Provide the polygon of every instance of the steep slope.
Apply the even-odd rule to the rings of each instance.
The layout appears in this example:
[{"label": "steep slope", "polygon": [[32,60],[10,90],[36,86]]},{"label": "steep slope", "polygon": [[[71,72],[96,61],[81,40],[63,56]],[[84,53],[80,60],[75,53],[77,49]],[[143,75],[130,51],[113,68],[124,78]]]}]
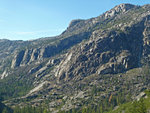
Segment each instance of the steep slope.
[{"label": "steep slope", "polygon": [[[98,24],[102,23],[107,20],[105,19],[111,18],[117,14],[118,13],[127,11],[135,7],[137,7],[136,6],[128,4],[123,4],[119,6],[118,6],[111,10],[107,12],[103,15],[96,18],[94,18],[87,20],[73,20],[70,24],[68,28],[59,36],[55,37],[51,39],[47,38],[39,40],[41,41],[40,43],[38,39],[37,41],[33,41],[32,44],[30,45],[31,47],[27,47],[30,49],[25,49],[19,52],[15,57],[12,63],[12,67],[19,66],[21,65],[19,64],[26,64],[31,62],[34,60],[36,60],[44,57],[45,58],[53,56],[69,48],[85,39],[88,39],[93,31],[93,27],[97,25]],[[113,12],[113,14],[109,14],[112,12]],[[35,45],[33,46],[32,47],[31,45]],[[41,45],[40,46],[40,47],[37,46]],[[42,48],[41,46],[42,44]],[[108,16],[109,15],[111,16]],[[36,49],[33,49],[34,48]],[[17,59],[19,60],[16,60]]]},{"label": "steep slope", "polygon": [[[66,79],[64,80],[78,76],[87,76],[91,74],[97,73],[98,74],[108,74],[124,72],[127,70],[134,68],[139,67],[143,65],[149,61],[148,57],[149,51],[149,40],[148,36],[149,32],[149,11],[144,7],[138,7],[137,9],[131,10],[127,12],[122,12],[121,14],[117,14],[110,22],[107,22],[108,28],[101,28],[93,32],[89,40],[80,44],[69,51],[66,57],[60,64],[58,67],[57,73],[54,75],[57,76],[59,80],[60,79]],[[102,27],[98,25],[97,25],[96,27]],[[116,7],[113,9],[117,10]],[[126,18],[128,20],[123,20]],[[147,10],[146,12],[144,11]]]},{"label": "steep slope", "polygon": [[[24,41],[12,41],[6,40],[1,42],[4,42],[1,47],[5,46],[5,49],[1,48],[3,58],[0,59],[1,64],[0,73],[0,78],[2,79],[8,76],[12,76],[7,78],[7,80],[2,80],[5,81],[12,81],[16,82],[11,84],[16,84],[17,81],[21,79],[24,83],[26,81],[25,85],[26,84],[32,83],[28,86],[34,86],[38,85],[34,83],[40,83],[39,79],[43,78],[46,75],[50,76],[55,74],[53,74],[55,70],[51,73],[50,71],[59,63],[64,56],[65,52],[66,52],[73,46],[83,41],[84,40],[88,40],[91,36],[92,32],[93,32],[98,29],[99,29],[99,26],[106,27],[108,22],[120,13],[123,13],[135,8],[137,8],[138,7],[133,5],[127,4],[122,4],[118,6],[117,6],[111,10],[100,16],[95,18],[93,18],[86,20],[73,20],[70,24],[68,28],[60,35],[59,36],[46,38],[30,41],[22,42]],[[6,58],[5,55],[8,49],[7,56]],[[27,79],[28,80],[23,80],[23,78]],[[113,15],[109,13],[113,12]],[[105,24],[103,26],[100,24]],[[9,45],[11,44],[15,46],[13,46]],[[37,81],[35,82],[30,82],[32,81]],[[0,83],[3,84],[4,82]]]},{"label": "steep slope", "polygon": [[11,109],[2,103],[0,101],[0,113],[7,113],[5,112],[9,113],[12,113],[13,112],[12,109]]},{"label": "steep slope", "polygon": [[[150,82],[149,70],[144,65],[149,65],[150,57],[150,41],[149,37],[150,17],[150,5],[136,6],[129,4],[121,4],[97,17],[86,20],[73,20],[65,31],[61,35],[54,37],[50,37],[26,42],[20,41],[4,41],[3,44],[10,42],[14,45],[15,42],[17,46],[12,46],[14,49],[10,49],[11,46],[5,46],[5,49],[2,53],[0,61],[4,61],[1,66],[0,95],[8,106],[15,106],[17,105],[22,106],[29,105],[38,106],[42,104],[47,104],[52,112],[58,112],[59,110],[82,109],[82,106],[97,106],[97,104],[102,102],[102,106],[107,105],[104,110],[107,111],[110,106],[114,107],[119,104],[125,102],[136,99],[134,98],[146,89],[150,87]],[[108,100],[112,95],[116,97],[112,103],[109,103]],[[7,55],[5,55],[5,51],[9,51]]]}]

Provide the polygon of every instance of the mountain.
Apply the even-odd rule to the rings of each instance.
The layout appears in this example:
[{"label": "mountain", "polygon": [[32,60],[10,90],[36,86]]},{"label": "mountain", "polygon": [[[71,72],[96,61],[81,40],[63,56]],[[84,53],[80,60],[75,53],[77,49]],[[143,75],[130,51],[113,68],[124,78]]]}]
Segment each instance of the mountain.
[{"label": "mountain", "polygon": [[140,94],[145,92],[145,90],[150,88],[150,68],[149,70],[150,60],[150,5],[138,6],[130,4],[121,4],[97,17],[85,20],[79,19],[71,21],[67,29],[63,33],[58,36],[52,37],[48,37],[30,41],[20,41],[0,40],[0,97],[3,103],[11,107],[20,106],[20,107],[30,105],[35,106],[46,105],[50,111],[54,112],[74,110],[77,111],[87,110],[87,108],[94,110],[100,110],[99,112],[109,111],[121,104],[133,101],[141,98]]}]

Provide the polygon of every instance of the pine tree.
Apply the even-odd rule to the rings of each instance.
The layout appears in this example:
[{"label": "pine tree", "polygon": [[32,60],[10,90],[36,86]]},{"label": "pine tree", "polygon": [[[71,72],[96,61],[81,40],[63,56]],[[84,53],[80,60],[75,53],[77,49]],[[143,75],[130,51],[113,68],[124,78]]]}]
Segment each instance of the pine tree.
[{"label": "pine tree", "polygon": [[8,108],[4,108],[3,112],[1,113],[8,113],[10,112],[6,109]]},{"label": "pine tree", "polygon": [[47,109],[45,109],[44,108],[43,113],[48,113]]},{"label": "pine tree", "polygon": [[145,104],[143,98],[141,98],[138,105],[138,110],[137,108],[138,113],[146,113],[147,112]]},{"label": "pine tree", "polygon": [[16,106],[13,113],[21,113],[21,109],[17,106],[17,108]]},{"label": "pine tree", "polygon": [[82,109],[82,113],[87,113],[87,110],[84,106]]}]

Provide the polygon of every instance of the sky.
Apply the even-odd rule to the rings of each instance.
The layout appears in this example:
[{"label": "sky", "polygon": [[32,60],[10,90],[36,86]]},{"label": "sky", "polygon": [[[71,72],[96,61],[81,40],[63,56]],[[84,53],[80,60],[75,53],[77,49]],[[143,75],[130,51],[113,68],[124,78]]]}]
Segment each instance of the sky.
[{"label": "sky", "polygon": [[87,19],[98,16],[109,10],[117,5],[121,4],[122,3],[129,3],[133,4],[138,5],[150,4],[150,0],[0,0],[0,39],[21,40],[30,40],[45,37],[49,37],[58,35],[62,33],[68,26],[71,20],[76,19]]}]

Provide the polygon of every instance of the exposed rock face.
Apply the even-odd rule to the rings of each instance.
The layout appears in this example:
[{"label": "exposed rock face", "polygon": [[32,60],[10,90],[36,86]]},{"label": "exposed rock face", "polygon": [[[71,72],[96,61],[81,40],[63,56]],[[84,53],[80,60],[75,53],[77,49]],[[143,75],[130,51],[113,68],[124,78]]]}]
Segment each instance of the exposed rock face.
[{"label": "exposed rock face", "polygon": [[17,54],[14,60],[13,62],[12,60],[12,67],[16,66],[20,66],[22,60],[24,56],[25,52],[24,50],[23,50],[18,53],[20,54]]},{"label": "exposed rock face", "polygon": [[[68,80],[72,78],[75,78],[87,76],[95,73],[100,74],[108,74],[124,72],[127,70],[144,65],[145,63],[149,61],[149,38],[148,40],[149,34],[149,22],[150,18],[149,17],[149,13],[147,12],[144,16],[138,17],[137,18],[133,17],[133,20],[131,20],[130,24],[124,23],[121,27],[117,26],[116,28],[116,25],[112,26],[115,30],[110,29],[110,28],[106,30],[95,30],[88,41],[82,43],[75,47],[68,53],[66,57],[60,64],[55,76],[57,76],[59,80]],[[122,4],[112,9],[112,10],[124,12],[135,7],[135,6],[127,4]],[[135,18],[137,20],[135,24],[134,22]],[[123,28],[123,31],[118,30]],[[117,22],[117,18],[116,16],[116,20]],[[106,14],[108,13],[107,11]]]},{"label": "exposed rock face", "polygon": [[[64,50],[65,50],[71,47],[76,44],[81,42],[82,40],[87,39],[89,38],[91,34],[91,30],[92,30],[94,26],[104,21],[105,21],[103,17],[108,18],[110,18],[118,14],[119,13],[123,13],[127,11],[136,7],[138,7],[130,4],[123,4],[116,6],[116,7],[102,15],[102,16],[94,18],[87,20],[83,20],[79,19],[71,21],[70,25],[69,26],[66,31],[63,32],[58,38],[60,38],[57,44],[44,45],[44,47],[41,47],[29,49],[25,49],[21,51],[17,52],[17,53],[14,58],[11,65],[12,68],[17,67],[22,65],[23,66],[27,64],[29,64],[36,60],[39,60],[44,58],[48,58],[57,54]],[[36,46],[36,41],[34,41],[30,43],[33,44],[35,43]],[[57,37],[55,38],[57,39]],[[23,52],[24,50],[24,54]]]},{"label": "exposed rock face", "polygon": [[42,57],[43,56],[43,52],[41,48],[41,50],[39,49],[25,49],[27,50],[23,50],[16,54],[16,55],[12,61],[11,67],[14,68],[19,66],[23,66],[27,64],[29,64],[34,61],[37,60],[37,59]]},{"label": "exposed rock face", "polygon": [[111,10],[105,13],[105,18],[111,17],[119,13],[123,13],[127,11],[136,7],[135,5],[127,4],[121,4],[117,6]]},{"label": "exposed rock face", "polygon": [[11,67],[14,68],[19,66],[23,66],[27,64],[29,64],[36,60],[41,60],[45,58],[49,58],[67,49],[80,42],[84,39],[90,38],[89,37],[90,33],[86,32],[82,32],[84,33],[73,35],[74,36],[70,36],[64,39],[59,40],[59,42],[55,45],[53,44],[44,46],[44,47],[37,48],[25,49],[22,50],[17,53],[12,61]]},{"label": "exposed rock face", "polygon": [[[102,31],[104,33],[99,32],[98,34],[93,34],[89,41],[85,43],[80,44],[77,48],[73,48],[70,53],[68,53],[67,57],[60,64],[58,70],[56,74],[59,78],[60,79],[64,79],[66,80],[73,77],[74,76],[78,75],[83,76],[87,76],[94,73],[102,74],[115,73],[119,73],[132,68],[140,66],[139,65],[139,57],[141,57],[142,51],[141,53],[142,45],[142,32],[144,28],[141,28],[141,30],[139,30],[139,34],[134,34],[132,30],[130,34],[129,34],[114,32],[116,31],[111,32],[107,31]],[[132,28],[133,30],[138,29],[138,27],[142,27],[140,22],[140,25]]]},{"label": "exposed rock face", "polygon": [[[148,63],[150,58],[149,51],[149,19],[149,6],[147,5],[142,7],[136,6],[129,4],[121,4],[100,16],[86,20],[77,19],[72,21],[66,31],[65,31],[59,36],[51,38],[39,39],[39,40],[23,42],[24,41],[14,41],[16,42],[5,40],[0,41],[4,46],[6,42],[10,45],[10,48],[6,47],[8,52],[4,52],[1,56],[5,59],[5,55],[11,55],[6,60],[10,62],[5,63],[5,60],[1,61],[0,62],[2,64],[9,64],[12,69],[16,69],[21,66],[23,67],[28,65],[42,63],[45,59],[50,58],[67,50],[70,49],[66,56],[62,61],[57,67],[57,70],[55,74],[59,79],[64,79],[66,80],[75,76],[87,76],[94,73],[103,74],[114,73],[118,73],[123,72],[132,68],[140,66],[148,61]],[[5,70],[5,66],[2,65],[0,68],[2,70],[1,75]],[[15,43],[15,48],[11,45]],[[12,54],[9,52],[12,51]],[[73,49],[69,48],[73,47]],[[72,46],[77,45],[74,47]]]},{"label": "exposed rock face", "polygon": [[1,80],[2,79],[8,76],[8,74],[6,70],[1,74],[0,78],[1,76]]},{"label": "exposed rock face", "polygon": [[[150,5],[140,6],[136,6],[129,4],[121,4],[101,15],[97,17],[86,20],[77,19],[72,21],[67,29],[59,36],[49,38],[49,37],[31,41],[16,41],[0,40],[0,78],[5,80],[5,84],[2,79],[0,82],[0,89],[5,89],[6,84],[12,88],[15,86],[16,90],[12,92],[18,95],[22,91],[21,87],[28,89],[27,95],[20,98],[9,100],[10,106],[21,102],[23,107],[25,103],[24,99],[27,100],[27,104],[36,105],[42,103],[46,100],[49,100],[49,106],[52,111],[57,112],[55,108],[62,107],[61,110],[68,110],[72,108],[80,108],[86,102],[90,105],[89,101],[92,97],[92,105],[98,101],[96,100],[102,100],[110,97],[111,93],[118,95],[120,92],[122,95],[122,90],[125,91],[125,95],[131,93],[133,97],[144,91],[146,88],[150,88],[149,79],[150,81],[150,76],[147,76],[142,69],[146,64],[150,64]],[[97,94],[90,93],[94,85],[97,91],[98,90]],[[4,90],[1,94],[3,95],[7,92]],[[81,102],[84,98],[85,102]],[[12,95],[10,90],[9,94]],[[13,94],[12,98],[14,98]]]}]

